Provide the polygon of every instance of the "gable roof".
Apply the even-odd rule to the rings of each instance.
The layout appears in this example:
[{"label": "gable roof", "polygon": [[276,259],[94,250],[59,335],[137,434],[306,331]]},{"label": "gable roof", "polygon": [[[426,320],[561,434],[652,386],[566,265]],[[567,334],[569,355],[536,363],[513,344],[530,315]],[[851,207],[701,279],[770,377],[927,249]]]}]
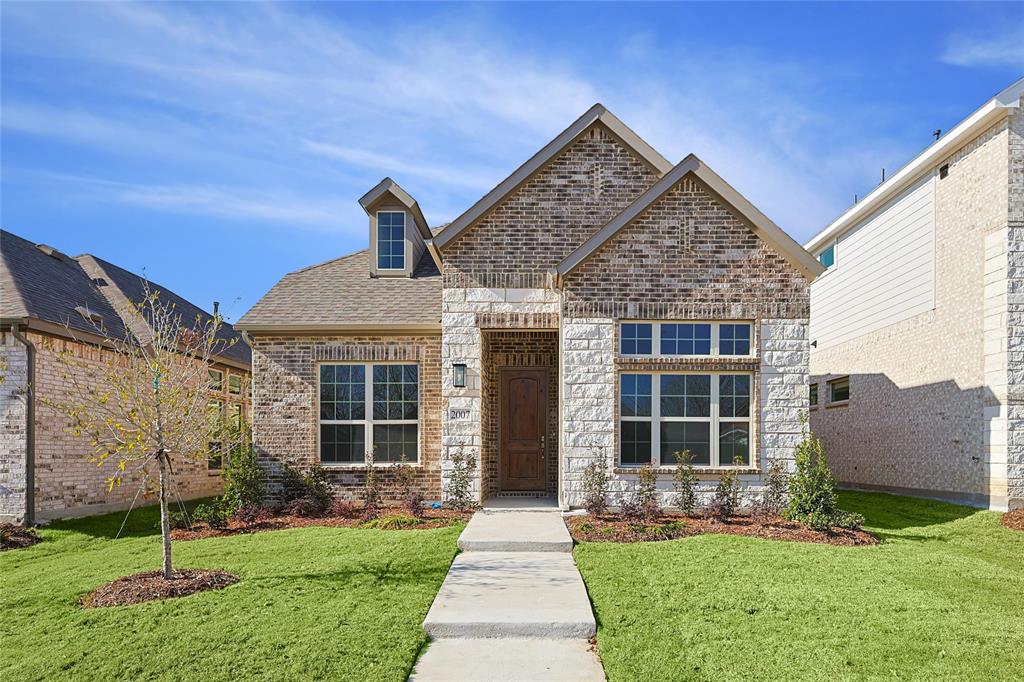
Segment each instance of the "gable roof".
[{"label": "gable roof", "polygon": [[456,239],[481,217],[498,204],[567,147],[581,134],[596,122],[600,122],[627,146],[661,175],[671,171],[672,164],[602,105],[598,102],[515,171],[434,237],[434,245],[441,250]]},{"label": "gable roof", "polygon": [[637,199],[568,256],[553,271],[560,278],[567,275],[584,262],[644,211],[672,189],[685,176],[692,174],[697,178],[721,201],[734,209],[758,237],[773,247],[810,281],[826,269],[809,253],[744,197],[694,155],[690,154],[667,173]]},{"label": "gable roof", "polygon": [[411,277],[370,277],[370,253],[365,250],[287,274],[236,323],[237,327],[251,332],[270,331],[296,331],[367,330],[384,327],[394,330],[440,330],[442,288],[441,275],[434,260],[427,252],[423,253]]},{"label": "gable roof", "polygon": [[1020,107],[1020,99],[1024,93],[1024,78],[1021,78],[1000,92],[906,164],[862,199],[844,212],[823,230],[806,242],[805,247],[811,251],[816,251],[857,225],[879,208],[941,162],[945,158],[1007,115],[1009,109]]},{"label": "gable roof", "polygon": [[389,177],[385,177],[381,182],[359,199],[359,203],[368,215],[371,211],[372,207],[387,195],[392,196],[400,203],[410,210],[413,215],[416,225],[422,237],[427,240],[432,238],[432,233],[418,204],[414,198]]},{"label": "gable roof", "polygon": [[[26,320],[43,323],[44,330],[58,334],[69,331],[96,341],[97,329],[84,315],[98,315],[107,335],[123,339],[128,333],[126,321],[116,309],[126,301],[140,301],[144,295],[145,278],[88,254],[70,257],[46,245],[39,245],[6,231],[0,231],[0,318],[7,322]],[[219,359],[246,366],[251,365],[251,350],[230,324],[222,323],[217,336],[226,341],[234,339],[234,343],[218,355]],[[198,314],[205,324],[212,316],[170,290],[150,281],[150,291],[159,291],[161,300],[172,302],[184,321],[194,320]],[[135,329],[138,334],[148,333],[148,328]],[[129,317],[127,325],[134,324]]]}]

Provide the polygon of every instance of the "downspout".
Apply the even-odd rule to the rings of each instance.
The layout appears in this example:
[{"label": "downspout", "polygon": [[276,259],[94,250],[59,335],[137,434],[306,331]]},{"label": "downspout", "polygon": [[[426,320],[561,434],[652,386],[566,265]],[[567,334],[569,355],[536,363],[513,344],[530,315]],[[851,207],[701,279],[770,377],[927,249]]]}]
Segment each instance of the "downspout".
[{"label": "downspout", "polygon": [[34,457],[35,435],[35,363],[36,349],[32,342],[19,329],[13,322],[11,326],[13,337],[25,346],[27,358],[26,418],[25,489],[25,513],[24,526],[32,526],[35,520],[34,507]]}]

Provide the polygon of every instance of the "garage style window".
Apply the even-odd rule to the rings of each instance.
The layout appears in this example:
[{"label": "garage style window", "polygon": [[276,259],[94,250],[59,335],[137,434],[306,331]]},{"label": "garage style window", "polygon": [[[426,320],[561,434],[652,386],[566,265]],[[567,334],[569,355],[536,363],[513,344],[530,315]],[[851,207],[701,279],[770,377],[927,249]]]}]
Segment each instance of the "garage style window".
[{"label": "garage style window", "polygon": [[620,326],[620,356],[674,357],[679,356],[738,356],[749,357],[752,353],[752,324],[748,322],[623,322]]},{"label": "garage style window", "polygon": [[620,463],[624,466],[651,464],[655,466],[675,465],[677,453],[687,449],[692,453],[694,466],[711,467],[750,466],[751,462],[750,427],[752,378],[749,374],[655,373],[621,373],[620,378]]},{"label": "garage style window", "polygon": [[419,423],[418,365],[394,364],[322,364],[319,371],[320,459],[323,464],[364,464],[372,451],[375,462],[418,462]]},{"label": "garage style window", "polygon": [[403,270],[405,266],[405,213],[398,211],[382,211],[377,213],[377,268],[383,270]]}]

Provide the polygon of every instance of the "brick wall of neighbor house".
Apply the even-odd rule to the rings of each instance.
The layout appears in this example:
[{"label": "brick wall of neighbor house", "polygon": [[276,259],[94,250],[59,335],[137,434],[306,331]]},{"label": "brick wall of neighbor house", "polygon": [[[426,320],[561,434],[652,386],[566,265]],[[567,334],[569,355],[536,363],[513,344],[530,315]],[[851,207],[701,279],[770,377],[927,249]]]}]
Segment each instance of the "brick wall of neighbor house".
[{"label": "brick wall of neighbor house", "polygon": [[[86,344],[32,333],[28,336],[37,348],[35,368],[35,498],[36,518],[43,519],[78,516],[126,508],[131,505],[143,481],[142,476],[129,473],[124,477],[122,485],[109,490],[107,479],[115,472],[116,462],[112,461],[101,467],[90,461],[91,450],[87,440],[68,432],[68,419],[44,403],[46,399],[59,400],[72,390],[71,380],[65,378],[66,369],[57,359],[57,354],[67,351],[88,363],[99,363],[99,350]],[[174,478],[177,494],[184,500],[218,494],[223,486],[219,472],[209,471],[205,460],[179,460],[175,460],[176,474]],[[138,504],[152,503],[154,498],[139,496]]]},{"label": "brick wall of neighbor house", "polygon": [[[1016,231],[1007,227],[1009,126],[1004,119],[938,164],[949,164],[948,177],[936,180],[935,231],[935,309],[832,347],[812,352],[812,380],[819,384],[820,406],[811,412],[811,426],[826,444],[834,471],[841,482],[858,486],[900,489],[996,506],[1005,506],[1007,491],[1007,457],[1020,461],[1021,448],[1007,448],[1008,416],[1012,425],[1016,399],[1007,400],[1007,358],[1014,359],[1012,339],[1024,320],[1007,317],[1007,299],[1017,290],[1012,284],[1007,288],[1007,253],[1016,254]],[[851,398],[847,406],[829,407],[827,379],[849,375]],[[1011,113],[1010,124],[1020,130],[1020,112]]]},{"label": "brick wall of neighbor house", "polygon": [[26,473],[27,421],[28,360],[26,348],[9,332],[0,333],[0,522],[23,523],[26,513]]},{"label": "brick wall of neighbor house", "polygon": [[[440,499],[441,387],[440,370],[441,341],[438,335],[402,336],[259,337],[253,338],[253,439],[260,459],[269,472],[272,493],[279,481],[280,462],[289,462],[300,467],[307,467],[319,462],[318,442],[319,422],[317,387],[318,383],[317,366],[323,362],[406,361],[420,365],[420,463],[415,467],[417,484],[428,500]],[[336,494],[349,499],[358,498],[365,480],[365,467],[327,466]],[[398,488],[390,468],[383,464],[380,469],[385,499],[395,501],[399,498]]]},{"label": "brick wall of neighbor house", "polygon": [[[753,234],[740,219],[714,199],[699,182],[685,178],[564,280],[562,333],[564,441],[562,445],[564,502],[576,507],[582,502],[581,473],[595,459],[613,466],[617,461],[618,400],[617,378],[618,368],[708,369],[713,370],[742,369],[755,374],[752,410],[752,440],[758,467],[740,476],[752,492],[760,488],[761,472],[771,458],[792,461],[792,450],[800,436],[799,411],[806,408],[809,350],[807,334],[808,282],[797,270]],[[752,320],[757,357],[750,359],[645,362],[617,358],[617,323],[624,319],[665,320]],[[629,490],[635,477],[626,470],[616,469],[612,487],[612,502],[618,502],[618,494]],[[662,504],[671,504],[670,475],[666,469],[659,485]],[[701,474],[704,494],[715,487],[717,472]]]},{"label": "brick wall of neighbor house", "polygon": [[445,287],[545,287],[544,274],[658,180],[657,174],[600,124],[594,124],[565,150],[473,226],[469,231],[445,248]]},{"label": "brick wall of neighbor house", "polygon": [[557,490],[558,469],[558,332],[549,331],[485,330],[482,335],[482,404],[481,408],[482,438],[481,462],[483,498],[500,491],[499,463],[501,434],[500,385],[501,370],[505,368],[546,368],[548,372],[548,395],[546,437],[547,492],[554,495]]}]

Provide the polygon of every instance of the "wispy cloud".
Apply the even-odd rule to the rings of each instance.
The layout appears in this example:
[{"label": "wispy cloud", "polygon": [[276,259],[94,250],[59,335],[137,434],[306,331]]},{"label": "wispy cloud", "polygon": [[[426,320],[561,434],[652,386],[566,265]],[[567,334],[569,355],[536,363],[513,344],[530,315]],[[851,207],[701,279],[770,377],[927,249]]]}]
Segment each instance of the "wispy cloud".
[{"label": "wispy cloud", "polygon": [[955,34],[951,36],[941,58],[945,63],[961,66],[1003,66],[1024,67],[1024,21],[997,34],[973,35]]}]

